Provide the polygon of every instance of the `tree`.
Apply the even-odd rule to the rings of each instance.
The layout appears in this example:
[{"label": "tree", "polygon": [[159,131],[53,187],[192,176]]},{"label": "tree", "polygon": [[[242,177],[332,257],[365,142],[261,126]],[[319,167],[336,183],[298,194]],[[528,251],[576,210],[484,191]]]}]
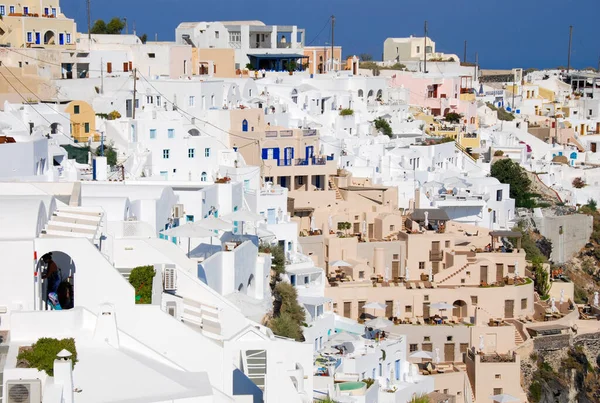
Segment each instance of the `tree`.
[{"label": "tree", "polygon": [[524,169],[510,159],[503,159],[494,163],[491,168],[491,176],[496,178],[502,183],[510,185],[510,197],[514,199],[517,207],[533,208],[534,203],[529,192],[530,190],[531,183]]},{"label": "tree", "polygon": [[303,341],[303,334],[302,329],[305,319],[305,313],[304,308],[299,305],[297,299],[297,292],[294,286],[288,283],[281,282],[276,285],[274,294],[275,300],[279,302],[279,309],[275,306],[274,313],[274,318],[270,320],[268,326],[276,335],[284,337],[292,338],[298,341]]},{"label": "tree", "polygon": [[107,34],[116,35],[121,34],[124,28],[125,28],[125,24],[120,18],[116,17],[115,17],[111,19],[111,20],[107,25]]},{"label": "tree", "polygon": [[125,23],[118,17],[114,17],[107,24],[104,20],[100,19],[95,22],[91,29],[91,34],[105,34],[116,35],[121,34],[125,27]]},{"label": "tree", "polygon": [[156,273],[153,266],[141,266],[133,269],[130,274],[129,279],[130,284],[134,287],[136,295],[136,304],[152,304],[152,289],[153,279]]},{"label": "tree", "polygon": [[95,21],[91,29],[91,33],[94,34],[106,34],[106,30],[107,30],[106,24],[102,19]]},{"label": "tree", "polygon": [[376,129],[389,137],[392,137],[393,133],[391,126],[389,124],[385,119],[380,117],[375,120],[374,123]]},{"label": "tree", "polygon": [[463,115],[453,112],[449,112],[444,116],[444,120],[450,123],[456,123],[456,124],[460,123],[462,116]]},{"label": "tree", "polygon": [[373,59],[372,55],[367,53],[363,53],[359,55],[360,60],[364,62],[372,61]]},{"label": "tree", "polygon": [[[107,163],[109,166],[113,166],[117,165],[117,154],[116,150],[111,143],[108,145],[104,145],[104,156],[107,158]],[[96,150],[96,155],[98,156],[102,155],[102,148],[103,146],[99,146]]]},{"label": "tree", "polygon": [[536,290],[542,299],[547,299],[550,288],[549,274],[547,270],[545,270],[542,263],[539,259],[535,259],[532,266],[535,277],[535,283],[534,285]]},{"label": "tree", "polygon": [[146,43],[148,38],[147,34],[144,33],[140,38],[141,42],[144,44]]}]

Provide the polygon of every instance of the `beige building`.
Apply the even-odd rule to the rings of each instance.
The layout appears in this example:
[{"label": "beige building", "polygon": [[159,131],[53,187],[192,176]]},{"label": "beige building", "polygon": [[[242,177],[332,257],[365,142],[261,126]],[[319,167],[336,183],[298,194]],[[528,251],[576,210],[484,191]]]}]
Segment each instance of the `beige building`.
[{"label": "beige building", "polygon": [[0,4],[0,11],[0,44],[16,48],[53,48],[69,50],[75,49],[76,37],[76,25],[73,19],[67,18],[60,9],[59,0],[21,0],[20,2]]},{"label": "beige building", "polygon": [[448,61],[452,59],[457,62],[459,61],[458,56],[451,54],[447,54],[436,52],[436,47],[435,42],[428,37],[415,37],[411,36],[407,38],[387,38],[384,43],[383,57],[383,61],[395,61],[395,62],[423,60],[426,53],[427,60],[440,61]]},{"label": "beige building", "polygon": [[230,78],[239,77],[240,73],[236,72],[235,65],[235,49],[197,48],[192,48],[192,55],[193,75],[206,75],[218,78]]},{"label": "beige building", "polygon": [[91,136],[94,141],[99,141],[100,137],[96,130],[96,125],[95,123],[96,119],[95,112],[91,106],[86,101],[72,101],[66,105],[65,112],[70,114],[71,126],[71,133],[73,138],[78,142],[87,142]]},{"label": "beige building", "polygon": [[233,135],[230,140],[231,146],[238,149],[248,164],[262,166],[262,176],[264,181],[279,185],[288,189],[290,198],[294,199],[294,208],[309,208],[313,209],[318,206],[334,204],[336,197],[336,193],[332,188],[330,183],[332,177],[337,171],[336,162],[319,153],[320,145],[316,130],[298,129],[290,129],[282,127],[272,126],[266,122],[264,117],[265,111],[261,108],[253,109],[239,109],[231,110],[231,127],[236,129],[229,130]]},{"label": "beige building", "polygon": [[[331,58],[332,50],[331,46],[323,45],[325,46],[310,46],[304,48],[304,55],[308,57],[308,70],[310,74],[323,74],[332,70],[331,65]],[[345,64],[342,60],[342,46],[334,46],[333,51],[333,60],[335,71],[343,70],[346,68]]]}]

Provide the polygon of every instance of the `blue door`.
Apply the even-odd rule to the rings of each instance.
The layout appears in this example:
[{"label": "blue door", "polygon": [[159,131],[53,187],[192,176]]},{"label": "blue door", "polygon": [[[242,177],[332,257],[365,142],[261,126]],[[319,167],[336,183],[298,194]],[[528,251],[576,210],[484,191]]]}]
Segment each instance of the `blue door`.
[{"label": "blue door", "polygon": [[41,34],[40,32],[36,32],[35,35],[35,43],[37,44],[41,44]]},{"label": "blue door", "polygon": [[64,45],[64,35],[63,33],[59,33],[59,45]]},{"label": "blue door", "polygon": [[278,163],[279,165],[280,153],[280,149],[278,148],[274,148],[273,151],[273,159],[275,159]]},{"label": "blue door", "polygon": [[314,153],[314,146],[306,146],[306,159],[308,160],[313,157]]},{"label": "blue door", "polygon": [[242,130],[243,132],[247,132],[248,130],[248,122],[245,118],[242,123]]},{"label": "blue door", "polygon": [[274,208],[271,208],[267,210],[267,223],[270,224],[276,224],[276,212]]},{"label": "blue door", "polygon": [[268,158],[268,150],[270,149],[264,148],[262,150],[262,158],[263,160],[267,160]]},{"label": "blue door", "polygon": [[[287,187],[287,177],[280,177],[280,186],[283,187]],[[287,165],[286,163],[285,165]]]}]

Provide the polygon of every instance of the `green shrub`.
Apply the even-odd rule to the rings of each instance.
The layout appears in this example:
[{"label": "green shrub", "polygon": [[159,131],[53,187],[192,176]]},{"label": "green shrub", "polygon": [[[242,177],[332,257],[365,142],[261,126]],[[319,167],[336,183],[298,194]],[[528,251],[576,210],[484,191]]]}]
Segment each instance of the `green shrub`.
[{"label": "green shrub", "polygon": [[383,134],[389,136],[387,137],[392,137],[393,133],[392,129],[388,122],[383,118],[377,118],[374,122],[374,124],[375,128],[383,133]]},{"label": "green shrub", "polygon": [[340,110],[340,116],[352,116],[354,113],[355,112],[351,109],[347,108]]},{"label": "green shrub", "polygon": [[133,269],[130,274],[129,279],[130,284],[135,288],[136,296],[136,304],[151,304],[152,300],[152,286],[154,277],[156,273],[153,266],[141,266]]},{"label": "green shrub", "polygon": [[530,385],[529,390],[529,399],[532,403],[536,403],[540,401],[542,396],[542,387],[540,383],[536,381],[535,381]]},{"label": "green shrub", "polygon": [[58,353],[64,349],[68,351],[72,354],[71,358],[73,367],[77,361],[77,352],[74,339],[72,338],[61,339],[49,338],[40,338],[33,344],[31,348],[20,352],[17,357],[18,362],[22,360],[27,362],[29,368],[34,368],[46,372],[49,376],[53,376],[53,365]]},{"label": "green shrub", "polygon": [[447,122],[452,123],[456,123],[456,124],[460,123],[462,116],[463,115],[453,112],[449,112],[444,116],[444,120]]},{"label": "green shrub", "polygon": [[262,253],[272,254],[272,268],[279,276],[285,272],[285,262],[286,264],[285,254],[283,246],[279,245],[261,244],[259,247],[259,252]]},{"label": "green shrub", "polygon": [[510,185],[510,197],[514,199],[517,207],[529,207],[533,205],[530,192],[531,182],[523,168],[518,164],[509,159],[502,159],[494,163],[491,167],[491,176],[496,178],[502,183]]},{"label": "green shrub", "polygon": [[281,302],[279,312],[274,312],[275,317],[269,321],[268,326],[276,335],[294,339],[298,341],[303,341],[303,336],[302,327],[305,323],[305,310],[297,303],[297,293],[295,287],[288,283],[280,282],[274,288],[275,299]]},{"label": "green shrub", "polygon": [[494,156],[499,157],[504,155],[504,152],[501,150],[497,150],[494,152]]}]

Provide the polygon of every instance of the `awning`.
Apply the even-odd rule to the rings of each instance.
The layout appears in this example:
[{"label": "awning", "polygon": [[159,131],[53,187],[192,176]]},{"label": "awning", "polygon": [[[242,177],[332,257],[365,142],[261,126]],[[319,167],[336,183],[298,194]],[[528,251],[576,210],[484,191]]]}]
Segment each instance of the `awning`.
[{"label": "awning", "polygon": [[284,53],[278,54],[271,54],[267,53],[265,54],[247,54],[248,57],[253,57],[259,59],[292,59],[305,58],[309,58],[309,56],[307,56],[300,54],[288,54]]},{"label": "awning", "polygon": [[332,302],[332,298],[321,297],[302,296],[298,297],[298,302],[302,304],[314,306],[323,305],[326,303]]},{"label": "awning", "polygon": [[313,267],[305,268],[300,268],[296,269],[292,268],[286,268],[286,272],[287,272],[294,275],[303,275],[316,273],[320,273],[324,270],[318,267],[312,266]]}]

